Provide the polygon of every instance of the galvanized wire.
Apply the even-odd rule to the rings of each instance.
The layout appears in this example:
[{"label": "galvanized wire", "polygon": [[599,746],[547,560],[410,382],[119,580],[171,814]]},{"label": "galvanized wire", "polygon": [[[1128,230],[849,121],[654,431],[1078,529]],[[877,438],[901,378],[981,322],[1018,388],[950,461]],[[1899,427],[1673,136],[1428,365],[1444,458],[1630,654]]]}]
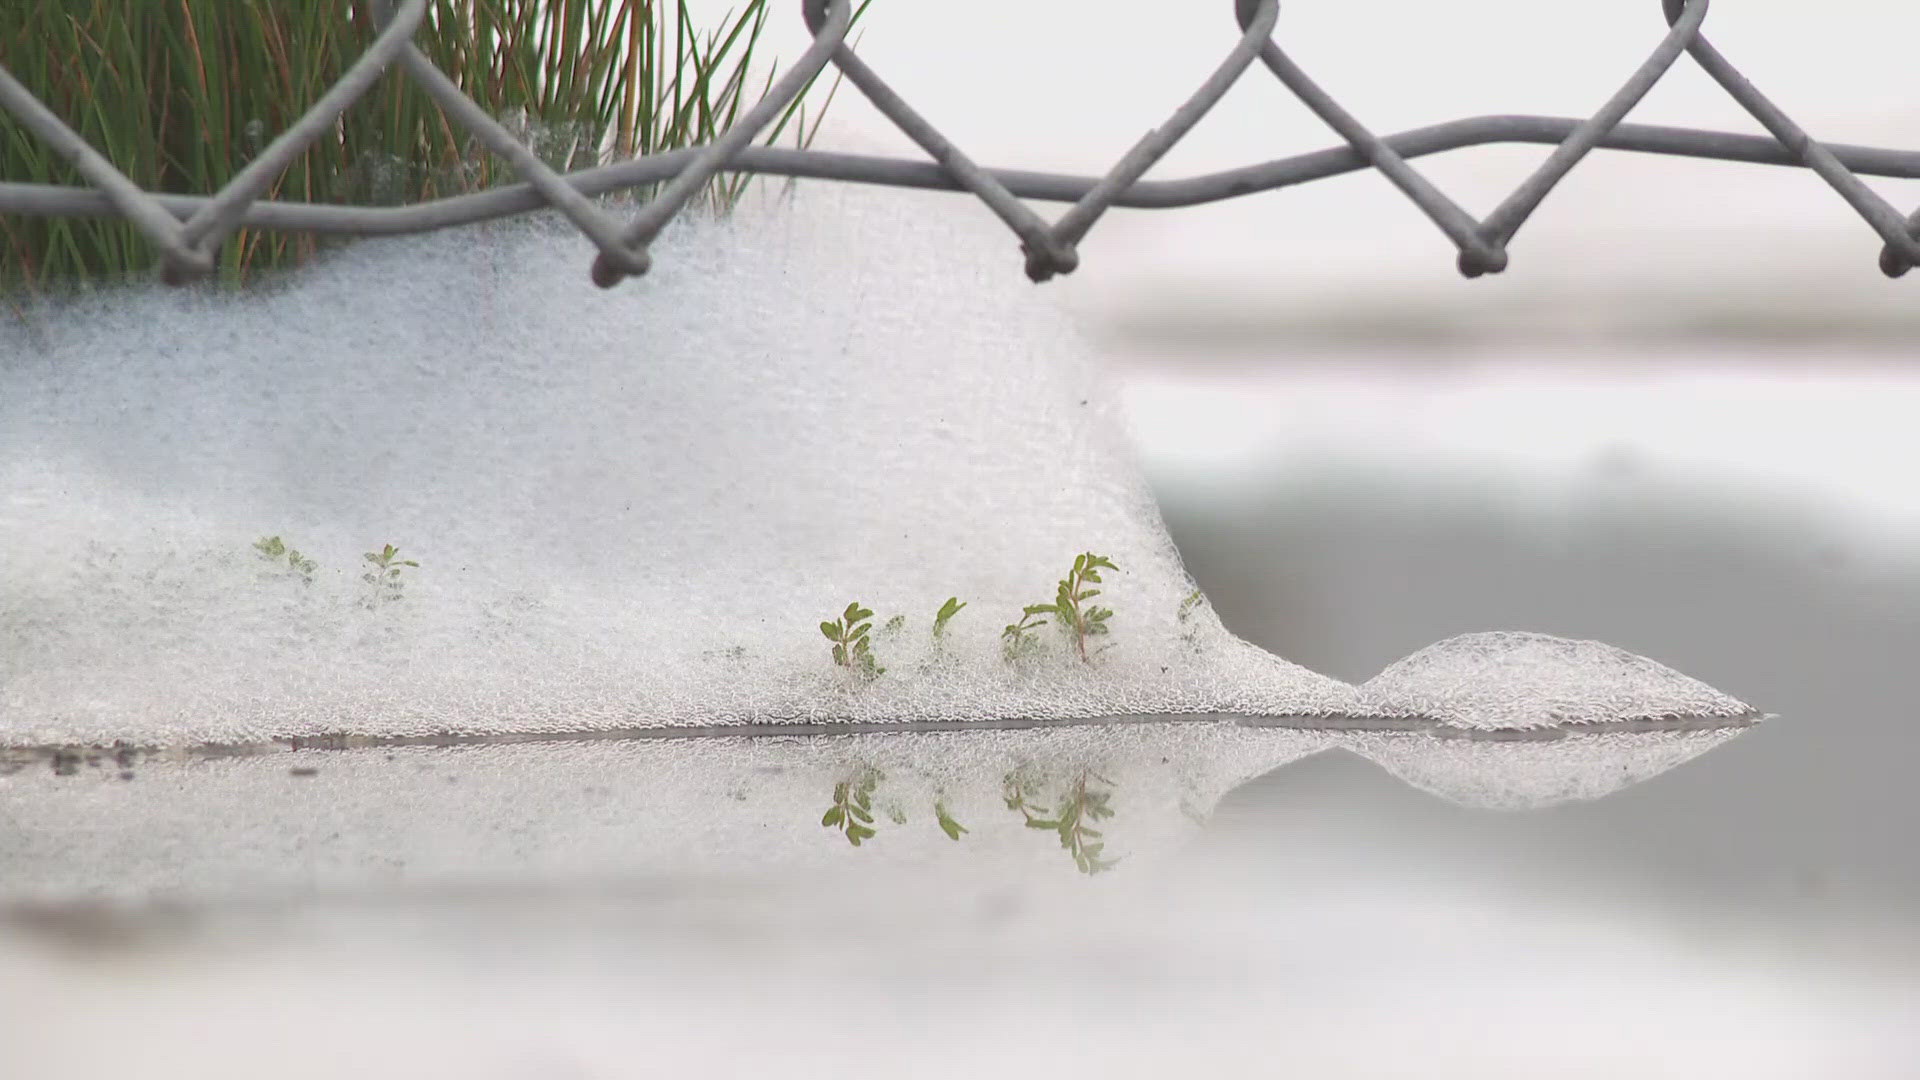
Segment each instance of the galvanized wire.
[{"label": "galvanized wire", "polygon": [[[411,43],[425,19],[427,0],[379,1],[382,31],[337,83],[220,190],[202,197],[144,191],[0,67],[0,118],[10,115],[74,165],[87,187],[0,182],[0,214],[124,218],[158,249],[163,279],[176,284],[211,272],[217,247],[236,227],[371,236],[424,231],[546,208],[559,209],[597,248],[591,279],[604,288],[650,268],[649,244],[716,174],[727,171],[968,192],[981,200],[1020,239],[1028,277],[1039,282],[1077,268],[1079,243],[1109,208],[1171,208],[1234,198],[1368,168],[1376,169],[1428,216],[1459,251],[1458,268],[1468,278],[1506,269],[1509,242],[1555,186],[1595,148],[1804,167],[1822,177],[1880,237],[1879,267],[1895,278],[1920,263],[1920,209],[1906,217],[1860,181],[1860,175],[1920,178],[1920,152],[1818,143],[1746,79],[1701,33],[1710,0],[1661,0],[1668,31],[1628,80],[1589,117],[1483,116],[1377,137],[1306,74],[1273,39],[1279,0],[1233,0],[1240,36],[1208,79],[1100,178],[980,167],[898,94],[847,44],[851,0],[800,0],[813,41],[798,62],[720,136],[705,144],[560,174],[465,94]],[[450,118],[514,167],[524,183],[398,207],[283,203],[259,198],[281,173],[394,65],[423,88]],[[1171,182],[1143,178],[1223,97],[1257,58],[1347,145]],[[829,62],[931,158],[931,162],[749,145]],[[1549,158],[1484,219],[1478,221],[1409,164],[1411,159],[1454,148],[1502,142],[1553,144]],[[1767,137],[1622,122],[1685,52],[1766,130]],[[596,195],[664,184],[624,225],[592,201]],[[1027,202],[1036,200],[1072,204],[1051,226]]]}]

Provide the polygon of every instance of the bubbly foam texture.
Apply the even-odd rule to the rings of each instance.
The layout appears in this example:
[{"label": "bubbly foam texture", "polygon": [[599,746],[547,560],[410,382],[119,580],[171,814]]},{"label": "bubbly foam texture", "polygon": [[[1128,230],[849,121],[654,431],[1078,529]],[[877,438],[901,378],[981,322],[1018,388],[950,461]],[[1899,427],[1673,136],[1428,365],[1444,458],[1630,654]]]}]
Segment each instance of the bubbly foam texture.
[{"label": "bubbly foam texture", "polygon": [[1359,707],[1370,715],[1420,717],[1452,725],[1479,728],[1527,728],[1622,721],[1753,716],[1752,707],[1657,662],[1607,644],[1529,633],[1495,632],[1460,635],[1432,645],[1391,665],[1359,688]]},{"label": "bubbly foam texture", "polygon": [[[1011,271],[1008,241],[949,201],[844,189],[803,191],[797,205],[751,204],[728,222],[686,224],[661,242],[651,276],[604,293],[585,281],[590,251],[561,225],[529,221],[345,248],[268,295],[220,296],[139,288],[51,306],[0,331],[7,394],[0,408],[0,543],[7,553],[0,631],[0,733],[13,742],[127,738],[165,743],[339,731],[398,733],[528,731],[773,718],[902,720],[1248,709],[1337,711],[1349,688],[1235,641],[1204,606],[1179,618],[1190,585],[1126,450],[1093,354],[1040,292]],[[1040,655],[1018,666],[1001,663],[999,634],[1090,549],[1116,561],[1100,601],[1116,610],[1097,665],[1082,664],[1050,626]],[[871,682],[835,668],[818,626],[856,599],[875,611],[873,648],[887,673]],[[403,569],[404,599],[384,602],[363,580],[363,553],[391,542],[420,567]],[[318,563],[311,585],[250,547],[274,534]],[[968,602],[936,649],[931,618],[949,594]]]},{"label": "bubbly foam texture", "polygon": [[[373,735],[555,731],[772,719],[937,720],[1221,711],[1289,715],[1423,712],[1429,695],[1452,723],[1534,722],[1498,688],[1464,699],[1436,656],[1396,666],[1366,695],[1232,638],[1205,603],[1182,610],[1191,585],[1129,454],[1095,355],[1055,306],[1016,272],[1017,254],[998,223],[949,197],[802,185],[794,199],[751,202],[728,221],[682,223],[656,245],[656,270],[611,292],[587,284],[588,246],[563,225],[537,218],[341,249],[279,287],[247,295],[137,288],[48,303],[0,330],[0,744],[127,740],[164,746],[341,732]],[[1002,663],[1000,632],[1028,604],[1047,602],[1078,552],[1110,556],[1101,603],[1116,613],[1090,665],[1050,625],[1031,659]],[[1574,679],[1567,717],[1601,715],[1654,684],[1609,659],[1600,673],[1536,648],[1547,669],[1475,667],[1532,684]],[[836,668],[818,627],[856,600],[873,610],[877,680]],[[385,599],[363,554],[397,544],[403,599]],[[251,546],[274,535],[317,563],[310,580]],[[936,644],[932,616],[950,594],[968,603]]]}]

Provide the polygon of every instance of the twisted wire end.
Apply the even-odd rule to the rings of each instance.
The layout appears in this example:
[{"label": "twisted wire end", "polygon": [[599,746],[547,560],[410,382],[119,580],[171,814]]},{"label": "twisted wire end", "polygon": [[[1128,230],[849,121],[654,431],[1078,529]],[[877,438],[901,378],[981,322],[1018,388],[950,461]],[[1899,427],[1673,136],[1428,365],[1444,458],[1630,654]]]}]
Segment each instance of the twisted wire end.
[{"label": "twisted wire end", "polygon": [[1502,272],[1508,267],[1508,255],[1504,248],[1496,248],[1485,251],[1469,250],[1462,250],[1457,259],[1457,269],[1464,278],[1473,279],[1488,274],[1497,274]]},{"label": "twisted wire end", "polygon": [[161,261],[160,276],[162,282],[169,286],[183,286],[211,274],[214,268],[214,253],[203,246],[197,244],[183,250],[172,250],[165,253]]},{"label": "twisted wire end", "polygon": [[628,277],[644,276],[651,268],[651,257],[643,250],[624,253],[625,259],[617,260],[604,251],[596,256],[591,269],[591,279],[598,288],[607,289],[615,287]]},{"label": "twisted wire end", "polygon": [[1033,283],[1043,283],[1058,275],[1070,274],[1079,266],[1077,250],[1073,246],[1057,244],[1039,248],[1023,243],[1022,250],[1025,255],[1025,273]]}]

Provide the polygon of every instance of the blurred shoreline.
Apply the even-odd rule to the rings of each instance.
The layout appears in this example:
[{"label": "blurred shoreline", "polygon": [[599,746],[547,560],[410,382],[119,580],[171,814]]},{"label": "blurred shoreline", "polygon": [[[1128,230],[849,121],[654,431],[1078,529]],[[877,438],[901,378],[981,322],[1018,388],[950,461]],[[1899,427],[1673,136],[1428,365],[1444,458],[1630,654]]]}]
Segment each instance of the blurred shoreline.
[{"label": "blurred shoreline", "polygon": [[1833,353],[1875,363],[1910,361],[1920,349],[1920,297],[1836,289],[1815,293],[1773,286],[1682,291],[1655,288],[1530,285],[1501,292],[1475,292],[1429,287],[1386,286],[1357,293],[1348,289],[1291,292],[1276,296],[1175,294],[1128,304],[1099,318],[1095,330],[1103,345],[1122,355],[1179,351],[1215,365],[1256,355],[1269,360],[1309,355],[1347,358],[1389,355],[1407,364],[1470,357],[1630,356],[1634,351],[1657,350],[1765,363],[1791,363]]}]

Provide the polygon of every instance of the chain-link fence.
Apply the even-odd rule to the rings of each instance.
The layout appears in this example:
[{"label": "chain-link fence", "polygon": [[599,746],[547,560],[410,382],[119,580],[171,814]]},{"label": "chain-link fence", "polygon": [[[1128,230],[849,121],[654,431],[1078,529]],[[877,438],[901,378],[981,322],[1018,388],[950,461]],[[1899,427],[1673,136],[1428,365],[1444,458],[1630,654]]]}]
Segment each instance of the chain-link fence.
[{"label": "chain-link fence", "polygon": [[[0,213],[54,216],[120,216],[133,224],[160,252],[163,279],[177,284],[210,272],[218,246],[236,227],[364,236],[420,232],[550,207],[563,213],[598,249],[591,276],[603,288],[648,270],[650,243],[717,173],[738,172],[969,192],[984,202],[1021,240],[1028,277],[1041,282],[1078,266],[1077,245],[1108,209],[1177,207],[1228,199],[1364,169],[1377,169],[1424,212],[1459,250],[1458,269],[1469,278],[1505,269],[1508,243],[1553,188],[1595,147],[1808,168],[1824,179],[1879,235],[1881,270],[1897,277],[1920,262],[1920,210],[1906,217],[1862,182],[1860,175],[1920,178],[1920,152],[1818,143],[1755,87],[1701,34],[1709,0],[1661,0],[1668,29],[1652,52],[1600,109],[1587,118],[1506,115],[1469,118],[1385,136],[1375,135],[1308,76],[1273,39],[1279,0],[1234,0],[1241,37],[1206,81],[1101,177],[1083,177],[981,167],[903,100],[847,43],[851,0],[801,0],[813,44],[758,102],[707,144],[561,174],[467,96],[410,42],[427,15],[428,0],[382,1],[383,32],[320,100],[218,191],[206,196],[159,194],[142,189],[0,67],[0,108],[72,162],[90,188],[0,181]],[[523,183],[398,207],[329,206],[261,200],[276,177],[396,64],[439,104],[446,116],[514,167]],[[1345,146],[1180,180],[1148,181],[1143,178],[1257,60],[1342,138]],[[932,158],[931,162],[754,145],[754,141],[829,63]],[[1552,144],[1554,152],[1483,220],[1474,218],[1411,165],[1410,159],[1455,148],[1501,142]],[[1685,52],[1767,130],[1768,136],[1621,123],[1624,118]],[[617,190],[658,185],[659,190],[624,222],[592,198]],[[1042,219],[1028,201],[1071,203],[1056,221]]]}]

